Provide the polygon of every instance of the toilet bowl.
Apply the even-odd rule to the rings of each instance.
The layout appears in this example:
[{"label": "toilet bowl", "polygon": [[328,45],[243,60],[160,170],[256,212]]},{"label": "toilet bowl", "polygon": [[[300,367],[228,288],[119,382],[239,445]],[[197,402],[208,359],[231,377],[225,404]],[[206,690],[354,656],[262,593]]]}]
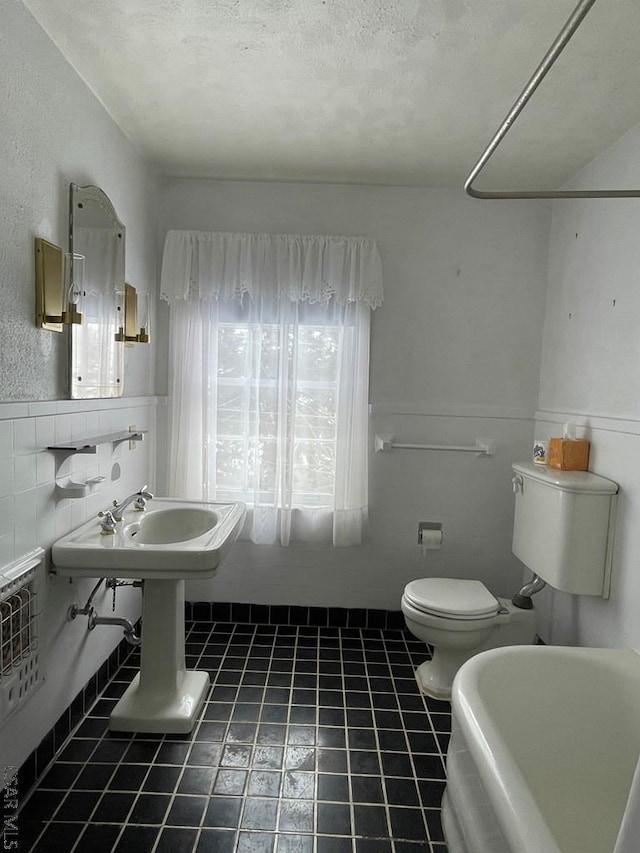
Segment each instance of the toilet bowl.
[{"label": "toilet bowl", "polygon": [[452,682],[457,671],[464,662],[481,651],[502,646],[533,643],[535,631],[535,609],[525,610],[516,607],[507,599],[494,597],[480,581],[443,578],[425,578],[412,581],[405,587],[401,602],[401,607],[408,630],[416,637],[433,647],[432,657],[417,668],[416,677],[422,693],[437,699],[450,699]]}]

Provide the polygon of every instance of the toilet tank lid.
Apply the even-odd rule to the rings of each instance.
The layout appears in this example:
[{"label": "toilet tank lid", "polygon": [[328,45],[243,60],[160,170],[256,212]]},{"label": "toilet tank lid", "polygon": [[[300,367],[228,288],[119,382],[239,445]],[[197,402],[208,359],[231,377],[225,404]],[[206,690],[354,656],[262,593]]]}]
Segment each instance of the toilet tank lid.
[{"label": "toilet tank lid", "polygon": [[492,615],[498,612],[500,605],[498,601],[480,581],[463,579],[439,578],[425,578],[412,581],[405,587],[405,597],[419,608],[426,608],[431,611],[439,612],[443,614],[474,616],[478,617]]},{"label": "toilet tank lid", "polygon": [[542,482],[551,487],[570,492],[601,494],[616,494],[619,486],[613,481],[587,471],[564,471],[532,463],[512,463],[513,471],[523,476]]}]

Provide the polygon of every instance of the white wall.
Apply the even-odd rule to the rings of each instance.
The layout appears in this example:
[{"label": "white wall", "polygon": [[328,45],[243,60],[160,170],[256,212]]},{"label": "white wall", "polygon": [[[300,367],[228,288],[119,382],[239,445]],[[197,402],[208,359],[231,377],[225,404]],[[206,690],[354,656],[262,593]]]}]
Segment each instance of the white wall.
[{"label": "white wall", "polygon": [[[611,596],[608,601],[547,591],[541,597],[544,635],[551,641],[570,644],[640,648],[640,524],[640,286],[640,199],[557,201],[553,207],[550,247],[549,278],[541,372],[537,434],[541,437],[561,434],[561,422],[572,418],[583,428],[578,432],[592,441],[590,469],[620,484]],[[577,188],[640,188],[640,125],[632,129],[576,176],[571,185]]]},{"label": "white wall", "polygon": [[[498,594],[513,593],[523,574],[510,549],[513,505],[509,463],[530,456],[536,402],[545,291],[549,208],[545,203],[489,203],[470,200],[460,191],[395,188],[170,180],[165,184],[161,236],[169,229],[188,229],[283,233],[364,235],[376,238],[383,263],[386,302],[373,316],[371,347],[372,432],[393,432],[399,440],[433,443],[473,443],[477,436],[495,439],[496,457],[420,451],[401,451],[371,455],[370,539],[355,550],[311,547],[270,548],[239,542],[213,581],[188,585],[187,596],[194,599],[398,609],[404,583],[427,573],[481,578]],[[417,542],[418,521],[442,521],[446,544],[424,567]]]},{"label": "white wall", "polygon": [[[157,179],[108,115],[19,0],[5,0],[2,7],[0,69],[4,97],[0,101],[0,270],[0,400],[49,400],[67,397],[67,335],[42,331],[35,327],[34,237],[43,237],[66,249],[68,245],[68,195],[70,182],[98,185],[107,193],[126,228],[126,280],[143,291],[155,292],[157,243]],[[134,395],[154,394],[154,347],[126,349],[125,394]]]},{"label": "white wall", "polygon": [[[68,401],[67,396],[67,336],[35,328],[34,285],[34,237],[41,236],[67,249],[68,183],[95,184],[104,188],[127,228],[126,279],[143,290],[155,289],[157,247],[157,181],[136,152],[19,0],[5,0],[2,6],[0,68],[3,96],[0,100],[0,402],[0,472],[0,566],[38,545],[48,548],[53,541],[117,497],[123,497],[147,481],[154,486],[155,397],[154,366],[154,346],[126,351],[125,398],[118,401]],[[3,763],[18,766],[38,744],[85,682],[91,677],[121,639],[121,631],[104,628],[87,635],[86,620],[66,621],[67,609],[74,601],[83,605],[94,581],[71,584],[50,576],[40,642],[47,659],[45,686],[3,726],[0,722],[0,753]],[[94,436],[134,425],[151,430],[149,442],[135,452],[124,445],[112,454],[110,445],[101,446],[96,456],[74,458],[74,476],[98,473],[107,477],[104,488],[91,499],[55,501],[55,456],[44,448],[56,440]],[[123,590],[117,610],[128,618],[136,619],[140,612],[139,591]],[[113,463],[118,461],[123,472],[120,480],[112,480]],[[99,596],[100,607],[111,606]]]}]

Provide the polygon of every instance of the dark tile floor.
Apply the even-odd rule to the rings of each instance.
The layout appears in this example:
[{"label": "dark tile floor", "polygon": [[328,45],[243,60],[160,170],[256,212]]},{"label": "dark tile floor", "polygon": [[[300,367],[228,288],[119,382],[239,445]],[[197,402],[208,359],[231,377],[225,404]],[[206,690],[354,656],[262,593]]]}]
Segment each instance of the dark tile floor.
[{"label": "dark tile floor", "polygon": [[134,650],[68,740],[19,813],[20,850],[53,853],[289,853],[445,853],[439,807],[444,784],[444,760],[450,728],[449,704],[422,698],[414,677],[414,666],[425,658],[425,647],[403,631],[188,622],[187,666],[210,671],[213,687],[198,724],[190,736],[128,735],[107,732],[107,716],[136,671],[138,653]]}]

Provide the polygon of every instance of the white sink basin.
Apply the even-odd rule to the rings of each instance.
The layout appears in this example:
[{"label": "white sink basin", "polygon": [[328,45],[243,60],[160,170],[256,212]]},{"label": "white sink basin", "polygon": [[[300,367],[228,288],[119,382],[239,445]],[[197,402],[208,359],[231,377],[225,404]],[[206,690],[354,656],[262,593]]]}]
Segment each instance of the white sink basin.
[{"label": "white sink basin", "polygon": [[52,559],[60,575],[75,577],[117,576],[123,578],[164,579],[192,579],[212,576],[237,537],[245,516],[245,504],[205,502],[166,498],[153,498],[143,513],[128,509],[115,534],[107,535],[102,533],[100,519],[93,518],[53,544]]},{"label": "white sink basin", "polygon": [[134,545],[153,545],[179,543],[198,538],[208,533],[220,522],[220,515],[208,508],[192,507],[174,507],[136,514],[141,517],[126,525],[122,532],[125,539],[135,539]]}]

